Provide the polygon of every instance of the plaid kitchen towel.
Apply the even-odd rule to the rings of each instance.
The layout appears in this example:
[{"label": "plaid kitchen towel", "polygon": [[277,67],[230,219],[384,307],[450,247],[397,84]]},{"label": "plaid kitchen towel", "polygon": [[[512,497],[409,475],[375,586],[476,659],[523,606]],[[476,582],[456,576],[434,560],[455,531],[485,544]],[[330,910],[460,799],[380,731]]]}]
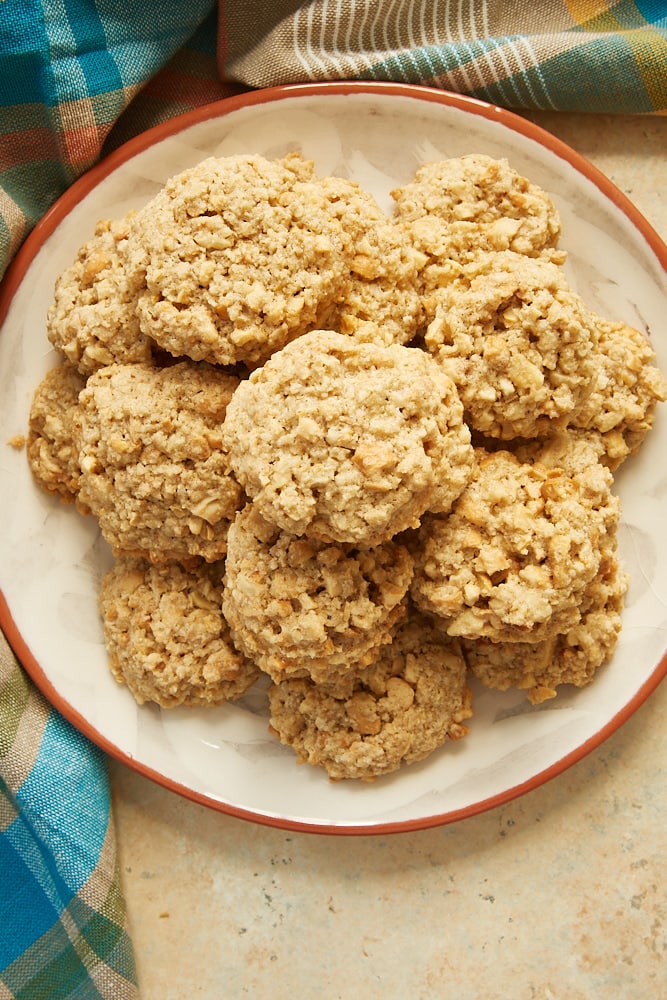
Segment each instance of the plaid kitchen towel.
[{"label": "plaid kitchen towel", "polygon": [[92,746],[52,709],[26,678],[0,632],[0,999],[5,1000],[134,1000],[137,996],[133,949],[126,925],[124,898],[121,891],[104,754]]},{"label": "plaid kitchen towel", "polygon": [[602,0],[357,0],[312,0],[308,3],[278,0],[247,4],[247,0],[224,0],[219,7],[219,68],[222,77],[256,87],[297,82],[350,78],[424,84],[467,94],[508,108],[604,112],[646,113],[667,111],[667,4],[662,0],[606,2]]},{"label": "plaid kitchen towel", "polygon": [[110,149],[132,135],[190,108],[217,100],[239,88],[219,82],[216,66],[216,0],[162,0],[158,3],[137,3],[127,0],[0,0],[0,277],[30,229],[68,186]]}]

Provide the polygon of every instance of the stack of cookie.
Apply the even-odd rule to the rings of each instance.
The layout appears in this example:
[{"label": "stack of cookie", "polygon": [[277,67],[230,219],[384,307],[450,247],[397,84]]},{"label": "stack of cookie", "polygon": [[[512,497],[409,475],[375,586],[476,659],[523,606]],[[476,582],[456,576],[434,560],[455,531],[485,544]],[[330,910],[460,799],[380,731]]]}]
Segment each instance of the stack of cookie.
[{"label": "stack of cookie", "polygon": [[115,562],[100,584],[100,606],[111,670],[141,704],[213,706],[237,698],[263,677],[270,730],[302,760],[322,767],[330,777],[372,780],[465,735],[472,711],[468,676],[494,688],[521,687],[533,703],[555,696],[560,684],[586,685],[616,647],[627,580],[619,565],[616,538],[621,506],[612,491],[614,470],[640,447],[667,388],[644,334],[591,312],[567,283],[557,212],[549,196],[502,161],[476,154],[422,166],[408,185],[394,192],[395,214],[388,218],[371,195],[349,179],[317,176],[312,163],[293,153],[276,161],[253,155],[209,159],[171,179],[150,203],[124,219],[103,221],[58,281],[48,319],[48,338],[63,359],[34,392],[27,454],[37,483],[97,519]]}]

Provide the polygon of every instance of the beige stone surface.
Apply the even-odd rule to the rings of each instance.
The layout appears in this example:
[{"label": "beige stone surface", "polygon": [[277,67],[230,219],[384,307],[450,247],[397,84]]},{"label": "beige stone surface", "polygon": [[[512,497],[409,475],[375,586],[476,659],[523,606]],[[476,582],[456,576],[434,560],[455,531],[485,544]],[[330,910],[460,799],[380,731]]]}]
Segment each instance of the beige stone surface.
[{"label": "beige stone surface", "polygon": [[[113,760],[110,765],[122,872],[144,1000],[311,1000],[599,1000],[636,1000],[667,995],[667,883],[664,876],[667,820],[667,795],[663,774],[667,751],[667,687],[664,683],[620,730],[580,762],[545,785],[491,811],[448,826],[418,832],[374,837],[343,837],[298,833],[251,824],[204,808],[158,786]],[[663,238],[667,238],[667,119],[548,114],[531,116],[597,164],[634,202]]]}]

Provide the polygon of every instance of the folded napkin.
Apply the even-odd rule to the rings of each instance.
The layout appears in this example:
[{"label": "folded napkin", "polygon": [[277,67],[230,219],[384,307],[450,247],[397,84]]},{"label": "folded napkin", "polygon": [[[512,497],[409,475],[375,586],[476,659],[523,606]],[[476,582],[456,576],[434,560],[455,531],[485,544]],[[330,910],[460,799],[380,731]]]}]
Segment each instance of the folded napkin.
[{"label": "folded napkin", "polygon": [[86,1000],[134,1000],[137,996],[134,955],[126,924],[125,904],[121,889],[105,757],[53,710],[25,676],[0,632],[0,997],[27,1000],[57,1000],[71,996]]}]

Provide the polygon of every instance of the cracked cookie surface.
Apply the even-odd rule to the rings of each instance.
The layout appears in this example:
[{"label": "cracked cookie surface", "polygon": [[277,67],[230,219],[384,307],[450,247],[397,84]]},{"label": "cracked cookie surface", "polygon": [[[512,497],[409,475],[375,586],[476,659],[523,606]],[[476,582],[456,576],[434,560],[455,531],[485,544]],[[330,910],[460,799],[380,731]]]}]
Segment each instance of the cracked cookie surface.
[{"label": "cracked cookie surface", "polygon": [[291,675],[312,677],[315,681],[332,685],[345,681],[352,671],[370,662],[384,643],[390,642],[394,627],[405,615],[405,599],[412,575],[413,561],[405,547],[393,541],[366,550],[289,535],[264,520],[251,503],[237,517],[229,530],[223,608],[237,645],[276,681]]},{"label": "cracked cookie surface", "polygon": [[667,400],[667,380],[655,363],[655,353],[647,337],[640,331],[624,323],[594,316],[599,335],[599,345],[595,355],[599,369],[593,390],[576,413],[573,426],[599,438],[605,463],[614,471],[627,458],[636,453],[654,422],[657,403]]},{"label": "cracked cookie surface", "polygon": [[468,666],[472,673],[488,687],[503,690],[514,688],[525,690],[529,701],[535,705],[554,697],[562,685],[585,686],[591,683],[597,672],[611,657],[616,647],[621,629],[621,614],[628,585],[628,576],[619,566],[615,530],[603,539],[601,564],[596,575],[586,587],[581,602],[581,619],[565,632],[538,643],[508,642],[493,642],[487,639],[462,640],[462,647]]},{"label": "cracked cookie surface", "polygon": [[239,381],[234,376],[205,364],[182,362],[163,369],[139,365],[112,365],[91,374],[79,398],[80,422],[79,459],[82,474],[77,502],[97,517],[103,535],[116,553],[141,554],[154,561],[200,557],[213,562],[225,554],[228,525],[242,503],[242,490],[232,475],[220,432],[228,403]]},{"label": "cracked cookie surface", "polygon": [[75,443],[76,429],[79,416],[79,394],[85,384],[85,377],[70,363],[66,361],[47,372],[33,394],[29,415],[29,429],[27,439],[27,454],[30,467],[35,479],[44,490],[58,496],[66,502],[73,502],[79,490],[80,472],[78,449]]},{"label": "cracked cookie surface", "polygon": [[561,229],[560,217],[551,197],[541,188],[521,175],[504,159],[495,159],[478,153],[422,164],[411,182],[393,191],[396,219],[406,230],[413,245],[424,256],[420,271],[421,287],[426,295],[456,275],[459,264],[485,252],[509,250],[532,257],[554,251],[557,246]]},{"label": "cracked cookie surface", "polygon": [[511,453],[501,451],[480,456],[477,474],[447,517],[425,517],[413,547],[415,570],[411,591],[414,601],[425,611],[440,617],[449,635],[505,641],[537,642],[569,629],[580,621],[582,596],[601,565],[604,537],[619,523],[620,503],[611,492],[611,473],[597,461],[572,476],[558,467],[522,463]]},{"label": "cracked cookie surface", "polygon": [[470,477],[474,457],[461,403],[453,383],[426,353],[412,348],[359,341],[332,331],[314,331],[291,343],[239,385],[228,407],[223,436],[235,474],[264,517],[290,533],[367,546],[375,545],[416,524],[426,509],[447,511]]},{"label": "cracked cookie surface", "polygon": [[127,274],[125,254],[132,215],[119,220],[101,220],[97,225],[93,236],[80,247],[72,265],[60,274],[55,284],[54,297],[47,314],[47,334],[50,343],[85,376],[112,363],[150,363],[153,352],[153,341],[141,332],[137,312],[137,289]]},{"label": "cracked cookie surface", "polygon": [[352,687],[343,694],[332,692],[306,679],[288,679],[269,688],[271,725],[279,739],[294,750],[299,761],[322,767],[334,781],[349,778],[369,780],[396,770],[402,765],[422,760],[447,741],[460,739],[468,733],[465,722],[472,714],[464,660],[456,643],[436,631],[428,621],[414,614],[398,630],[392,643],[384,647],[373,664],[357,673]]},{"label": "cracked cookie surface", "polygon": [[355,182],[337,177],[324,177],[315,182],[326,197],[329,209],[342,231],[347,274],[335,313],[336,329],[348,335],[357,335],[369,322],[375,325],[375,339],[388,344],[395,343],[404,344],[411,340],[421,328],[423,320],[422,299],[418,285],[418,272],[422,257],[414,248],[405,231],[383,212],[375,199]]},{"label": "cracked cookie surface", "polygon": [[425,335],[426,347],[457,385],[471,429],[506,441],[517,437],[535,437],[572,423],[594,386],[598,372],[598,330],[595,319],[567,281],[563,268],[544,258],[534,259],[510,251],[482,255],[461,269],[456,279],[434,293],[435,311]]},{"label": "cracked cookie surface", "polygon": [[259,670],[234,647],[221,608],[223,564],[204,564],[188,569],[176,563],[153,565],[138,557],[120,557],[104,576],[100,588],[99,601],[110,668],[116,680],[127,686],[138,703],[153,702],[165,708],[218,705],[239,698],[259,677]]},{"label": "cracked cookie surface", "polygon": [[257,365],[298,335],[326,322],[333,310],[345,273],[342,233],[323,192],[313,182],[313,163],[294,153],[276,161],[252,154],[208,159],[170,179],[157,195],[134,217],[127,251],[134,282],[138,287],[138,313],[141,329],[171,354],[228,366],[240,362]]}]

